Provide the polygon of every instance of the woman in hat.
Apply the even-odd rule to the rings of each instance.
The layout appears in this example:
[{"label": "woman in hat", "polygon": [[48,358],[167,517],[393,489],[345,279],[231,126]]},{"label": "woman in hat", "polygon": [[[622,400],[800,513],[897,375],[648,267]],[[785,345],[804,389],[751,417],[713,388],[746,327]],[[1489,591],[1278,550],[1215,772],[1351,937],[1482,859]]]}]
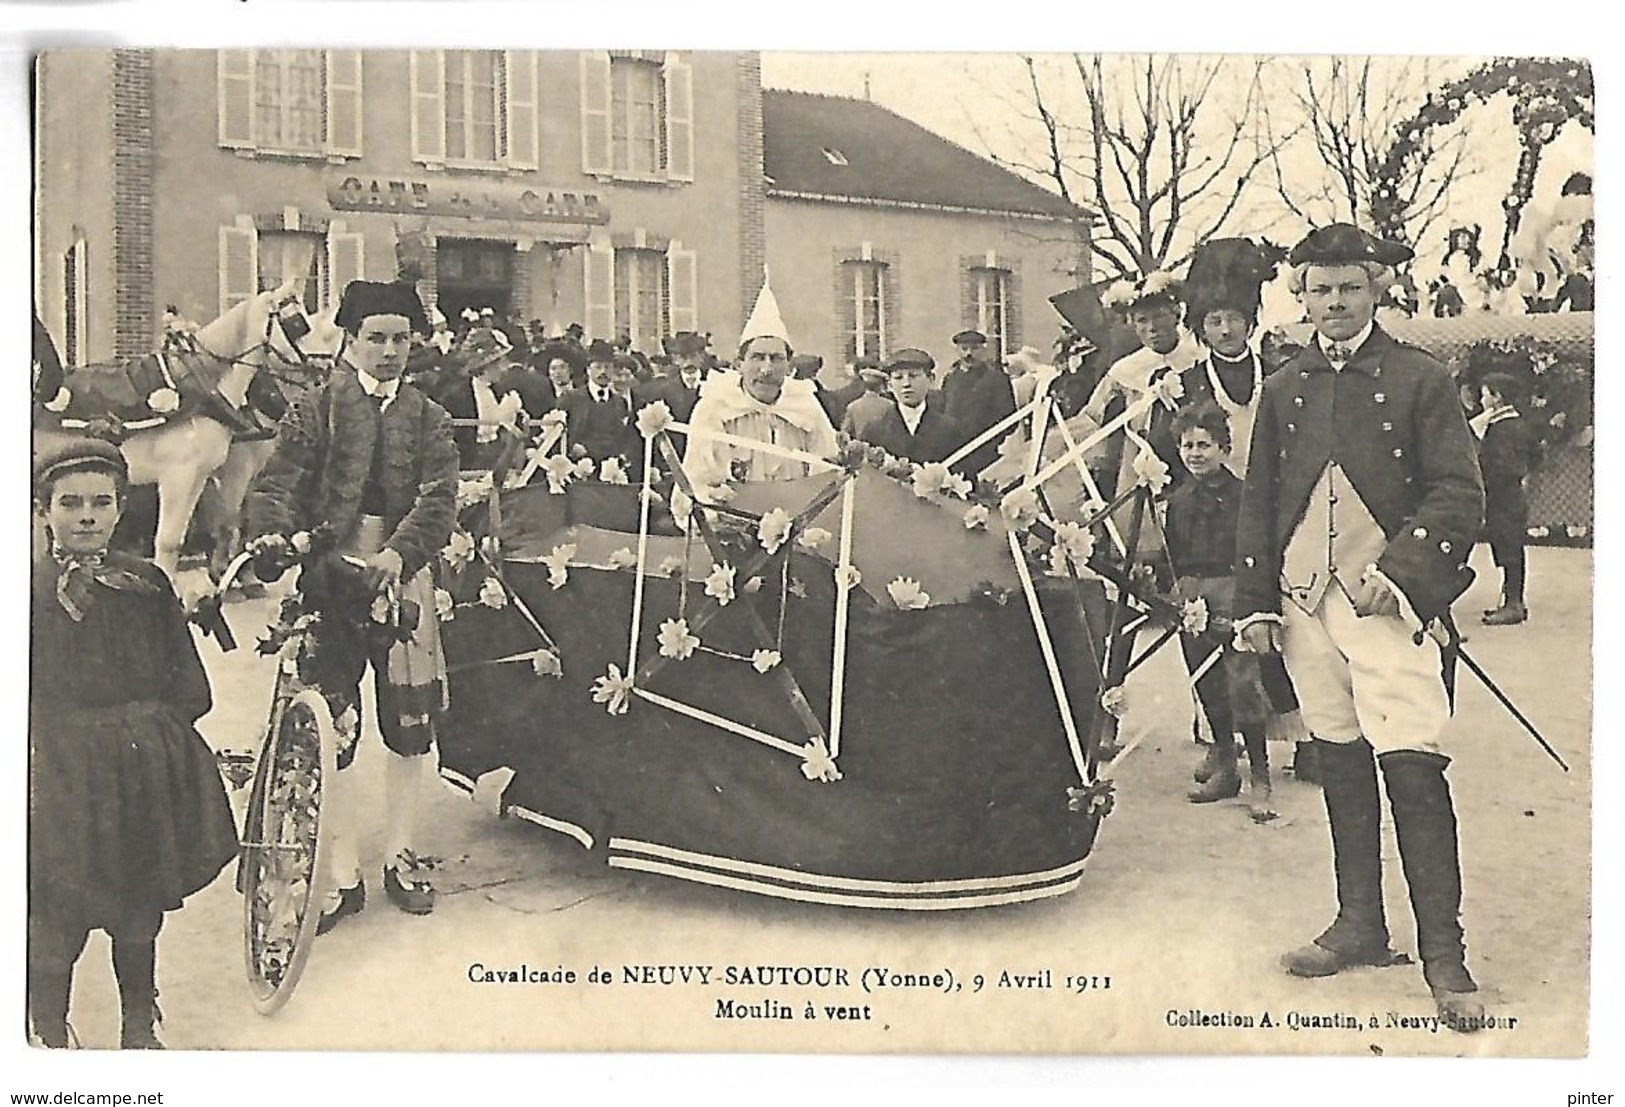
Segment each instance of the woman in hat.
[{"label": "woman in hat", "polygon": [[107,548],[126,499],[128,468],[117,448],[98,439],[73,439],[40,460],[34,484],[35,509],[44,524],[48,550],[34,563],[31,638],[28,996],[33,1034],[42,1045],[59,1048],[69,1045],[68,1011],[74,966],[93,928],[108,931],[120,999],[122,1048],[163,1048],[157,1037],[156,940],[166,913],[212,881],[237,853],[237,832],[214,756],[194,725],[213,706],[210,685],[171,582],[155,565]]}]

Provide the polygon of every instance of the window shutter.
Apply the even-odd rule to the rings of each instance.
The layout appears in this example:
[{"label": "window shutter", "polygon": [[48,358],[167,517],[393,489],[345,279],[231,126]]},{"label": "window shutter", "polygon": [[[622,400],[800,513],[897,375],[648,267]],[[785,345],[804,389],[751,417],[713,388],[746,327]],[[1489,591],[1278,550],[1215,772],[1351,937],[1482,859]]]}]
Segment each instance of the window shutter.
[{"label": "window shutter", "polygon": [[536,52],[528,50],[507,51],[505,60],[506,88],[507,165],[513,168],[534,169],[538,167],[538,89]]},{"label": "window shutter", "polygon": [[326,54],[326,141],[328,154],[358,157],[362,155],[362,52],[358,50],[328,50]]},{"label": "window shutter", "polygon": [[857,250],[836,249],[834,261],[834,310],[832,314],[836,322],[840,344],[845,360],[850,364],[857,356],[856,339],[855,266],[849,263],[849,258],[857,255]]},{"label": "window shutter", "polygon": [[982,324],[978,299],[978,275],[977,268],[983,259],[972,255],[962,255],[960,259],[961,291],[961,318],[963,329],[980,329]]},{"label": "window shutter", "polygon": [[610,59],[605,51],[582,52],[580,68],[582,147],[582,172],[590,174],[608,174],[612,172],[611,127],[612,92]]},{"label": "window shutter", "polygon": [[615,319],[614,300],[614,249],[606,244],[593,246],[584,253],[584,262],[586,321],[587,338],[610,340],[614,338]]},{"label": "window shutter", "polygon": [[1006,346],[1011,353],[1018,350],[1022,347],[1021,279],[1019,271],[1012,267],[1007,273],[1005,281],[1005,304]]},{"label": "window shutter", "polygon": [[444,163],[445,155],[444,53],[437,50],[416,50],[411,52],[410,66],[412,155],[414,160],[427,163]]},{"label": "window shutter", "polygon": [[665,86],[665,128],[666,174],[669,179],[690,182],[694,179],[692,70],[688,64],[676,60],[674,55],[666,64],[663,71]]},{"label": "window shutter", "polygon": [[698,331],[697,290],[697,259],[694,251],[682,248],[679,242],[673,241],[667,251],[668,287],[670,306],[670,329],[673,334],[682,331]]},{"label": "window shutter", "polygon": [[897,344],[897,336],[902,321],[900,275],[896,257],[889,252],[875,255],[881,266],[880,277],[881,293],[880,318],[881,348],[877,355],[883,358],[889,355]]},{"label": "window shutter", "polygon": [[240,50],[217,50],[217,94],[218,144],[223,148],[253,149],[254,51]]},{"label": "window shutter", "polygon": [[258,266],[257,233],[251,222],[244,224],[221,226],[219,233],[219,312],[222,316],[233,307],[258,293]]},{"label": "window shutter", "polygon": [[329,231],[327,239],[328,302],[324,304],[324,309],[335,307],[339,302],[346,287],[353,281],[364,278],[364,239],[361,233],[344,231],[336,227]]}]

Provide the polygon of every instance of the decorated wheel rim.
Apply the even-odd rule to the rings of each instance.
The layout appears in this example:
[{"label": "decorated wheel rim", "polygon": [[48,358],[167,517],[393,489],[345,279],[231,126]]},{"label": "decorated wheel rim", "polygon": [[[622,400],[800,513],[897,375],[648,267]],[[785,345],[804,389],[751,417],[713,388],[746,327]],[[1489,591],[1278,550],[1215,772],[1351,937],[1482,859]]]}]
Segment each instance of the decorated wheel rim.
[{"label": "decorated wheel rim", "polygon": [[317,691],[305,690],[285,699],[278,695],[261,761],[242,851],[245,967],[253,1001],[262,1014],[272,1014],[291,998],[308,958],[326,891],[323,876],[329,835],[321,817],[326,783],[336,771],[334,730],[329,709]]}]

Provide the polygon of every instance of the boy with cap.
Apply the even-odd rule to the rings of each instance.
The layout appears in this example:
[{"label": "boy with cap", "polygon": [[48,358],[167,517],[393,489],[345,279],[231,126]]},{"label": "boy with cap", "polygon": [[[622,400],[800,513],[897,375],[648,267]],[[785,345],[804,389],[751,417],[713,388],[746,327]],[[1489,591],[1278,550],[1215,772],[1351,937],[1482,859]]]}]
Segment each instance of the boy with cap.
[{"label": "boy with cap", "polygon": [[940,393],[934,393],[932,387],[934,360],[923,350],[908,348],[893,353],[884,363],[889,388],[894,401],[885,412],[867,424],[861,438],[895,456],[920,464],[942,461],[969,438],[945,411],[946,402]]},{"label": "boy with cap", "polygon": [[1293,975],[1319,978],[1358,966],[1394,964],[1382,892],[1380,773],[1388,794],[1425,977],[1443,1024],[1462,1032],[1483,1027],[1483,1009],[1465,962],[1456,817],[1443,752],[1452,709],[1440,643],[1429,630],[1449,627],[1450,607],[1472,580],[1465,561],[1483,521],[1483,490],[1469,431],[1449,373],[1427,353],[1397,343],[1375,324],[1375,308],[1397,265],[1414,256],[1409,247],[1375,238],[1348,223],[1312,231],[1289,255],[1293,284],[1316,331],[1315,341],[1263,385],[1240,513],[1236,594],[1237,644],[1258,653],[1282,652],[1314,737],[1331,835],[1338,910],[1334,923],[1312,942],[1283,956],[1282,966]]},{"label": "boy with cap", "polygon": [[1483,613],[1482,622],[1490,626],[1521,624],[1529,619],[1525,598],[1526,559],[1525,550],[1528,522],[1528,502],[1524,482],[1537,460],[1536,448],[1517,405],[1525,392],[1520,381],[1507,373],[1489,373],[1480,381],[1480,412],[1469,423],[1479,441],[1479,459],[1485,487],[1485,523],[1482,538],[1489,545],[1495,565],[1502,571],[1502,605]]},{"label": "boy with cap", "polygon": [[432,569],[453,528],[459,460],[447,412],[402,378],[413,333],[426,335],[430,328],[423,306],[409,284],[357,281],[347,285],[334,320],[347,336],[329,379],[293,401],[279,428],[275,449],[245,500],[246,534],[257,545],[279,545],[296,532],[331,524],[345,553],[364,558],[371,582],[380,595],[397,590],[404,610],[418,612],[408,640],[376,655],[346,658],[354,682],[325,690],[339,724],[339,770],[328,793],[333,833],[327,880],[334,893],[317,928],[320,934],[364,907],[365,893],[357,842],[356,793],[352,765],[360,732],[361,680],[371,664],[386,755],[384,781],[386,835],[383,886],[390,901],[409,914],[428,914],[436,898],[414,848],[416,818],[438,717],[445,707],[444,661],[440,651]]}]

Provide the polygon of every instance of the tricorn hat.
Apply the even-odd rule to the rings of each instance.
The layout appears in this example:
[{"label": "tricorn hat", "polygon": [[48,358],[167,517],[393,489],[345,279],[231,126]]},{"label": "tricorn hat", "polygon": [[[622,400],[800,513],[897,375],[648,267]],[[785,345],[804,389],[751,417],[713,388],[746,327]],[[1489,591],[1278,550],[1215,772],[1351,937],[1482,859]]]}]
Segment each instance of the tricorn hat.
[{"label": "tricorn hat", "polygon": [[1198,248],[1192,259],[1185,284],[1185,294],[1189,319],[1193,327],[1199,328],[1203,317],[1209,312],[1222,308],[1233,309],[1256,321],[1260,309],[1262,286],[1275,276],[1276,264],[1260,246],[1243,237],[1209,240]]},{"label": "tricorn hat", "polygon": [[1293,248],[1287,259],[1290,265],[1347,265],[1369,262],[1395,267],[1414,258],[1414,250],[1404,244],[1378,238],[1350,223],[1333,223],[1311,232]]}]

